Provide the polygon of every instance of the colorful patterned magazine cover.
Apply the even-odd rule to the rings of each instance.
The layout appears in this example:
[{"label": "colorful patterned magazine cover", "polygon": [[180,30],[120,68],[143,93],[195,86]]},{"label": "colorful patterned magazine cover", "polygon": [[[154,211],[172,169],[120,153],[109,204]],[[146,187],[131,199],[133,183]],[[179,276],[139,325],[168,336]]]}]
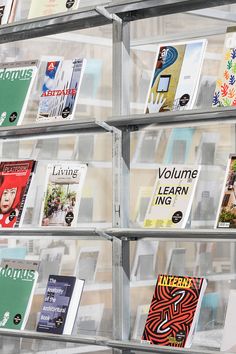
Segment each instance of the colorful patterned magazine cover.
[{"label": "colorful patterned magazine cover", "polygon": [[74,59],[72,60],[65,60],[51,61],[47,62],[43,85],[42,88],[37,119],[38,122],[47,121],[72,120],[75,112],[76,104],[80,91],[80,87],[85,66],[85,59]]},{"label": "colorful patterned magazine cover", "polygon": [[6,228],[19,227],[23,218],[23,213],[25,210],[25,203],[27,194],[34,170],[35,165],[35,161],[31,160],[25,160],[21,161],[0,162],[0,227]]},{"label": "colorful patterned magazine cover", "polygon": [[236,228],[236,196],[235,192],[236,184],[236,155],[230,155],[227,167],[225,178],[219,206],[217,216],[216,227],[221,228]]},{"label": "colorful patterned magazine cover", "polygon": [[41,226],[75,226],[77,222],[80,200],[87,169],[87,165],[73,162],[60,162],[62,163],[48,164],[48,172],[47,185],[44,199],[41,212],[41,217],[40,222]]},{"label": "colorful patterned magazine cover", "polygon": [[197,94],[197,90],[199,82],[202,65],[207,42],[204,38],[200,40],[166,44],[161,44],[158,49],[153,72],[149,89],[145,109],[145,113],[152,113],[166,111],[172,111],[190,109],[192,108]]},{"label": "colorful patterned magazine cover", "polygon": [[37,61],[24,61],[26,62],[8,63],[0,64],[0,93],[1,91],[0,100],[0,126],[12,126],[21,125],[27,105],[33,83],[37,70]]},{"label": "colorful patterned magazine cover", "polygon": [[14,4],[15,0],[0,0],[0,25],[3,25],[8,23],[9,21],[10,23],[11,13],[13,9],[13,2]]},{"label": "colorful patterned magazine cover", "polygon": [[183,347],[189,348],[191,345],[193,334],[197,324],[202,299],[207,283],[204,278],[199,278],[183,276],[159,275],[150,307],[143,334],[142,340],[147,341],[151,344],[155,344],[164,346]]},{"label": "colorful patterned magazine cover", "polygon": [[29,19],[32,18],[45,16],[49,16],[54,14],[61,13],[71,10],[75,10],[78,9],[79,4],[79,0],[39,0],[31,0],[31,5],[28,16]]},{"label": "colorful patterned magazine cover", "polygon": [[221,62],[219,74],[213,98],[212,107],[232,106],[236,106],[236,26],[228,28],[225,40],[222,60]]},{"label": "colorful patterned magazine cover", "polygon": [[197,183],[200,171],[200,166],[182,165],[164,165],[158,168],[156,181],[146,214],[144,222],[144,227],[153,228],[184,228],[188,220]]}]

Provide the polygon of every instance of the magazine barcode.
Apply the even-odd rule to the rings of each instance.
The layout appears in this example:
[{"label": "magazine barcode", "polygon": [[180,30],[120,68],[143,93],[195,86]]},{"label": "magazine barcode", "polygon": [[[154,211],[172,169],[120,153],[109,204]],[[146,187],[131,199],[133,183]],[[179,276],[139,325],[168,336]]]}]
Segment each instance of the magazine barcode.
[{"label": "magazine barcode", "polygon": [[229,222],[219,222],[218,226],[224,228],[229,228],[230,224]]}]

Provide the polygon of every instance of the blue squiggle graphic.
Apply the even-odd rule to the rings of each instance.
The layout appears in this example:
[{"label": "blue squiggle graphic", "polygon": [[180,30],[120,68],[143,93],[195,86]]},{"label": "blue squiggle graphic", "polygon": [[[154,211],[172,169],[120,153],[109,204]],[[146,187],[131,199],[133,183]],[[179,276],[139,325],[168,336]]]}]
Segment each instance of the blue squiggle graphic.
[{"label": "blue squiggle graphic", "polygon": [[165,69],[170,66],[176,61],[178,57],[178,53],[177,49],[171,46],[167,46],[166,49],[168,49],[167,54],[164,60],[164,62],[161,68],[157,68],[155,71],[153,79],[152,86],[153,86],[159,74]]}]

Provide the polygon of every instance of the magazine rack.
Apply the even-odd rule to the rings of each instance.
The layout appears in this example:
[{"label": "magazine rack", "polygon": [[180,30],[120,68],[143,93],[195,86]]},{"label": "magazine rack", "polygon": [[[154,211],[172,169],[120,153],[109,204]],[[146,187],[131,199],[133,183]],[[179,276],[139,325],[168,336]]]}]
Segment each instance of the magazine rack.
[{"label": "magazine rack", "polygon": [[[104,165],[100,164],[98,157],[97,165],[111,170],[107,180],[112,179],[112,193],[104,193],[103,197],[110,198],[110,218],[103,223],[80,223],[78,227],[70,229],[42,228],[36,226],[36,219],[18,229],[1,229],[1,237],[11,246],[24,239],[28,247],[33,247],[33,240],[46,240],[59,243],[68,240],[85,242],[84,246],[93,246],[97,241],[101,242],[105,253],[112,255],[111,268],[113,278],[95,286],[88,284],[86,291],[92,293],[99,291],[109,292],[109,302],[112,294],[112,330],[107,336],[87,336],[82,334],[70,336],[57,336],[38,333],[32,330],[18,331],[0,330],[0,334],[3,339],[3,348],[12,348],[9,342],[21,343],[22,352],[39,352],[43,348],[45,353],[54,353],[48,343],[55,343],[53,349],[68,353],[112,350],[130,352],[134,351],[167,353],[178,352],[173,348],[163,348],[132,341],[131,324],[133,328],[138,305],[149,303],[156,279],[150,279],[130,281],[131,253],[133,257],[135,241],[150,239],[159,241],[158,252],[162,249],[161,242],[166,243],[166,249],[186,247],[192,242],[205,244],[210,243],[229,245],[229,261],[224,263],[220,256],[220,265],[214,263],[215,273],[208,275],[214,292],[213,282],[234,282],[236,278],[235,244],[236,232],[232,230],[215,230],[211,227],[189,227],[184,230],[143,229],[132,217],[134,202],[130,200],[130,190],[133,197],[137,191],[130,181],[130,175],[136,170],[155,170],[158,162],[138,163],[137,152],[132,166],[130,155],[134,149],[133,136],[144,129],[163,129],[164,133],[159,139],[159,144],[167,143],[170,129],[175,128],[196,127],[204,131],[206,124],[218,124],[217,130],[225,129],[221,124],[222,120],[235,127],[236,112],[234,108],[219,108],[215,109],[203,107],[197,109],[146,115],[138,113],[143,104],[131,104],[129,95],[130,87],[130,26],[134,22],[157,17],[192,11],[195,15],[212,17],[213,20],[225,20],[225,14],[216,8],[209,9],[214,6],[233,5],[236,1],[220,0],[216,2],[199,0],[159,0],[114,0],[103,5],[94,0],[94,4],[88,7],[83,7],[69,14],[61,14],[48,18],[18,21],[12,24],[0,27],[0,43],[14,53],[14,42],[27,40],[54,35],[54,39],[60,38],[64,41],[63,35],[67,32],[92,28],[107,25],[112,26],[112,52],[113,56],[112,89],[112,113],[110,102],[103,102],[107,109],[108,115],[100,117],[77,119],[70,122],[50,124],[35,124],[31,122],[21,126],[9,128],[0,128],[0,140],[7,146],[12,142],[12,151],[3,148],[2,158],[17,158],[19,145],[23,141],[55,139],[54,144],[59,144],[57,139],[64,139],[83,134],[97,135],[101,134],[107,136],[108,156]],[[189,350],[178,350],[179,353],[217,352],[220,347],[210,341],[209,333],[216,338],[219,330],[215,324],[213,331],[205,333],[204,339],[208,338],[208,347],[199,349],[197,344],[204,344],[202,338]],[[224,29],[216,27],[208,28],[195,36],[221,36],[230,21],[235,21],[235,15],[228,12]],[[214,318],[214,323],[223,322],[224,312],[214,315],[217,310],[217,302],[209,300],[211,313]],[[226,157],[233,145],[222,151],[223,160],[220,165],[225,167],[227,162]],[[31,157],[40,159],[40,152],[44,149],[36,145]],[[170,39],[162,37],[149,39],[149,44]],[[174,34],[170,40],[184,39],[183,35]],[[136,45],[141,46],[148,42],[136,39]],[[92,105],[91,101],[84,99],[84,105]],[[37,201],[32,203],[32,208],[36,208]],[[78,40],[85,41],[83,34]],[[235,131],[233,131],[231,138],[235,139]],[[142,303],[136,301],[140,295]],[[50,154],[45,160],[53,159]],[[188,38],[194,37],[194,34],[188,34]],[[109,38],[105,45],[111,45]],[[165,256],[157,254],[161,260]],[[163,272],[165,268],[160,268],[159,272]],[[143,144],[137,143],[140,149]],[[153,182],[150,176],[150,187]],[[40,342],[45,343],[41,348]],[[223,267],[227,268],[226,274]]]}]

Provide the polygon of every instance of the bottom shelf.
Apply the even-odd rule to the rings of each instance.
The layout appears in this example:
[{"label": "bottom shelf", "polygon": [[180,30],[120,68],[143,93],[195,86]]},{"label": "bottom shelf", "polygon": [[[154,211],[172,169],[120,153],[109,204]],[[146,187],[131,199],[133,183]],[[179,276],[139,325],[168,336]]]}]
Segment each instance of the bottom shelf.
[{"label": "bottom shelf", "polygon": [[[57,335],[48,334],[31,331],[19,331],[0,329],[0,352],[5,353],[20,353],[59,354],[71,354],[82,353],[105,352],[114,349],[136,352],[148,352],[163,353],[203,354],[211,354],[219,352],[222,334],[222,330],[215,330],[200,332],[197,333],[194,338],[194,344],[191,349],[166,347],[151,345],[137,341],[128,341],[112,340],[108,338],[102,337],[79,336]],[[13,349],[15,347],[17,351]]]}]

